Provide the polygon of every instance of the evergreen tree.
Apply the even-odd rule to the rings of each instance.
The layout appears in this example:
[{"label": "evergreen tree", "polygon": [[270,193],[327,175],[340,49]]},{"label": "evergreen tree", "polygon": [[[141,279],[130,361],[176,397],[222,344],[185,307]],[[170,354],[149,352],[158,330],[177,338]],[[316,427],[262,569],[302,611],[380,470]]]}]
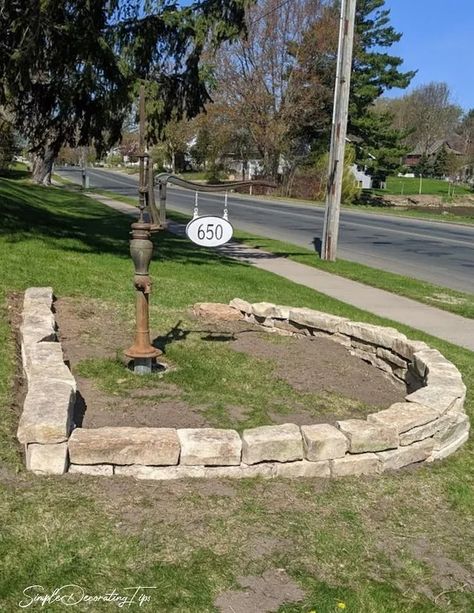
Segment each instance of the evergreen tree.
[{"label": "evergreen tree", "polygon": [[28,139],[32,153],[36,154],[34,177],[39,182],[47,182],[51,172],[52,164],[62,145],[78,145],[93,144],[99,153],[118,140],[125,119],[136,96],[138,82],[146,82],[149,94],[150,140],[157,140],[166,122],[173,116],[179,118],[184,114],[191,116],[199,111],[208,99],[201,62],[203,52],[238,34],[243,27],[244,9],[248,0],[198,0],[190,6],[182,6],[179,0],[94,0],[60,0],[56,2],[0,0],[0,29],[3,35],[0,50],[0,103],[12,112],[19,131]]},{"label": "evergreen tree", "polygon": [[[402,59],[389,53],[388,49],[402,37],[390,24],[390,11],[384,7],[386,0],[357,0],[349,111],[348,135],[353,137],[356,146],[357,162],[368,167],[370,171],[381,179],[399,167],[401,158],[406,150],[401,144],[402,135],[392,127],[392,118],[390,114],[375,108],[374,103],[385,91],[394,88],[406,88],[416,72],[401,72]],[[299,70],[300,84],[314,90],[314,114],[306,107],[301,117],[310,119],[305,125],[300,125],[300,131],[310,137],[313,150],[328,149],[337,52],[340,3],[335,1],[328,5],[321,17],[307,32],[300,49],[294,52],[299,59]],[[324,110],[325,120],[321,118],[321,110]]]}]

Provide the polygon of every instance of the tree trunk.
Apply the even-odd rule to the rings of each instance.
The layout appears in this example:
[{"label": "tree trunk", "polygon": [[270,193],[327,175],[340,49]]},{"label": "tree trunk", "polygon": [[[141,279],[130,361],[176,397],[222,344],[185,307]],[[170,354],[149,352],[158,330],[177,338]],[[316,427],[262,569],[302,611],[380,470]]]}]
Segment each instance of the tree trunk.
[{"label": "tree trunk", "polygon": [[32,174],[32,178],[35,183],[46,185],[51,185],[51,177],[54,159],[55,159],[55,153],[52,148],[46,147],[41,153],[35,154],[33,163]]}]

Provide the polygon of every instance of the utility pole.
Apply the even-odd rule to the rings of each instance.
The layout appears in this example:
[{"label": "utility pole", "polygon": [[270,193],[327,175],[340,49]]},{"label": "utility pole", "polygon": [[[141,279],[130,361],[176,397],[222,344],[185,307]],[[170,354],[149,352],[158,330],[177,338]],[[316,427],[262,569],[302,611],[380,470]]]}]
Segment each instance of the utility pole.
[{"label": "utility pole", "polygon": [[356,0],[341,0],[341,9],[337,61],[332,125],[325,214],[321,252],[322,260],[336,261],[336,257],[339,227],[339,221],[344,163],[345,144],[347,128],[350,85],[356,4]]}]

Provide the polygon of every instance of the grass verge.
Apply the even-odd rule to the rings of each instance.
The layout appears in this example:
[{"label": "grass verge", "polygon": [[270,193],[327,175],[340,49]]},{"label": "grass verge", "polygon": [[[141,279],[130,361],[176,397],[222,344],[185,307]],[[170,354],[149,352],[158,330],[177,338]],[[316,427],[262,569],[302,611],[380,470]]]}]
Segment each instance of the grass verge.
[{"label": "grass verge", "polygon": [[[141,610],[165,612],[216,613],[215,597],[226,590],[235,590],[239,576],[261,577],[266,570],[285,569],[293,581],[305,591],[303,601],[280,605],[278,613],[333,613],[343,608],[350,613],[453,612],[473,610],[471,553],[473,540],[472,442],[442,463],[372,478],[334,480],[260,480],[164,483],[138,482],[123,478],[90,478],[72,475],[42,478],[15,470],[16,463],[10,460],[15,423],[8,418],[14,359],[13,346],[3,310],[2,331],[9,340],[0,355],[2,437],[0,441],[3,463],[0,478],[0,604],[3,612],[18,611],[27,586],[40,585],[46,594],[70,582],[82,587],[86,594],[96,595],[133,586],[152,586],[151,599]],[[52,285],[59,296],[96,297],[130,313],[133,300],[128,242],[129,220],[79,194],[52,188],[33,187],[19,180],[1,180],[0,297],[5,306],[7,294],[34,285]],[[225,259],[165,233],[159,235],[152,270],[155,279],[153,329],[157,325],[156,312],[170,316],[198,300],[226,301],[238,295],[253,301],[265,300],[315,308],[354,319],[387,325],[391,323],[268,273]],[[397,328],[438,348],[460,368],[469,390],[466,408],[473,415],[474,354],[401,325]],[[79,611],[113,611],[118,607],[110,602],[81,600],[75,608]],[[64,611],[64,602],[50,604],[50,611]]]}]

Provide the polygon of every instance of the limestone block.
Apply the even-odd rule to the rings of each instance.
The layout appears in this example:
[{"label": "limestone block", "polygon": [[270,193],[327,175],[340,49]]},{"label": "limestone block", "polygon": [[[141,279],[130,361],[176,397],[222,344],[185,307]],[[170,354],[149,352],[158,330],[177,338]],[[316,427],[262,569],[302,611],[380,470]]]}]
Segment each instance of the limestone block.
[{"label": "limestone block", "polygon": [[413,359],[413,355],[418,351],[422,351],[430,348],[427,344],[421,341],[416,341],[412,340],[406,339],[396,339],[393,344],[392,348],[394,352],[406,359],[410,361]]},{"label": "limestone block", "polygon": [[274,478],[276,470],[274,463],[265,463],[254,465],[248,465],[243,463],[238,466],[205,467],[205,471],[204,476],[207,478],[233,478],[237,479],[248,478]]},{"label": "limestone block", "polygon": [[245,430],[242,435],[242,461],[247,464],[254,464],[265,461],[271,461],[288,462],[303,459],[303,446],[301,433],[299,427],[293,424],[282,424],[284,425],[266,426]]},{"label": "limestone block", "polygon": [[349,454],[342,458],[335,459],[330,461],[331,473],[332,477],[352,476],[374,474],[380,472],[380,462],[375,453],[364,453],[362,454],[353,455]]},{"label": "limestone block", "polygon": [[427,462],[444,459],[456,451],[467,441],[470,433],[466,432],[460,435],[457,439],[451,441],[450,443],[439,449],[435,449],[432,453],[427,460]]},{"label": "limestone block", "polygon": [[27,376],[30,366],[39,364],[46,366],[64,363],[63,351],[62,350],[61,343],[47,341],[34,343],[30,346],[25,346],[22,348],[23,358],[23,367]]},{"label": "limestone block", "polygon": [[224,466],[240,464],[242,444],[239,434],[235,430],[225,429],[203,428],[190,428],[186,429],[178,429],[177,434],[181,447],[180,465],[217,465]]},{"label": "limestone block", "polygon": [[339,328],[343,323],[349,321],[345,318],[336,316],[306,308],[296,308],[290,309],[288,321],[298,324],[302,326],[306,326],[310,328],[314,328],[328,332],[333,333],[339,332]]},{"label": "limestone block", "polygon": [[19,421],[17,436],[18,440],[23,444],[36,442],[44,444],[53,443],[59,443],[67,440],[70,432],[75,395],[72,386],[64,382],[52,381],[43,381],[36,379],[30,383],[23,407],[23,411]]},{"label": "limestone block", "polygon": [[256,317],[267,318],[273,318],[282,320],[286,320],[288,319],[290,307],[280,305],[276,305],[271,303],[262,302],[260,303],[254,303],[252,306],[252,312]]},{"label": "limestone block", "polygon": [[463,393],[461,389],[455,386],[450,386],[430,385],[420,388],[404,397],[406,401],[415,403],[427,406],[437,411],[440,415],[444,413],[454,406],[456,399],[461,397]]},{"label": "limestone block", "polygon": [[343,334],[337,333],[335,333],[331,336],[331,340],[346,347],[351,347],[351,338]]},{"label": "limestone block", "polygon": [[179,441],[175,429],[170,428],[128,427],[103,427],[95,429],[75,428],[69,440],[69,450],[71,462],[75,464],[108,464],[129,465],[133,464],[152,465],[175,465],[178,461],[180,450]]},{"label": "limestone block", "polygon": [[44,305],[51,308],[53,301],[53,291],[52,287],[30,287],[25,290],[24,295],[24,307],[34,304],[39,305],[39,304]]},{"label": "limestone block", "polygon": [[378,346],[382,346],[389,349],[392,349],[396,341],[405,341],[407,337],[393,328],[378,326],[361,322],[347,321],[339,326],[339,332],[360,340],[368,342]]},{"label": "limestone block", "polygon": [[71,464],[69,468],[69,473],[73,473],[84,474],[96,476],[112,476],[114,472],[114,468],[111,464],[107,464],[87,465]]},{"label": "limestone block", "polygon": [[43,321],[38,323],[23,323],[20,327],[20,332],[21,342],[27,347],[43,341],[55,341],[57,338],[55,327],[51,326],[50,322],[46,321]]},{"label": "limestone block", "polygon": [[441,417],[423,425],[411,429],[400,435],[400,445],[403,446],[410,445],[415,442],[420,441],[435,435],[443,425],[443,420],[447,420],[445,415]]},{"label": "limestone block", "polygon": [[426,439],[398,449],[394,450],[379,452],[375,455],[380,459],[382,472],[389,470],[394,470],[399,469],[407,465],[423,461],[429,457],[433,449],[434,443],[432,439]]},{"label": "limestone block", "polygon": [[305,454],[306,459],[313,462],[344,457],[349,443],[347,438],[342,432],[332,425],[326,424],[315,424],[317,425],[302,426],[301,429]]},{"label": "limestone block", "polygon": [[351,342],[351,346],[362,351],[363,352],[367,353],[376,354],[377,348],[375,345],[362,341],[356,339],[352,339]]},{"label": "limestone block", "polygon": [[130,476],[142,480],[171,480],[183,478],[204,478],[205,474],[206,468],[202,466],[168,466],[164,467],[136,465],[128,466],[114,466],[114,475]]},{"label": "limestone block", "polygon": [[367,416],[367,422],[395,427],[398,435],[411,429],[428,423],[437,419],[438,415],[437,411],[429,407],[415,403],[401,402],[392,404],[389,408]]},{"label": "limestone block", "polygon": [[466,414],[457,412],[449,412],[441,418],[442,421],[438,430],[434,437],[435,444],[434,449],[438,450],[450,444],[464,434],[469,432],[470,428],[470,424],[468,416]]},{"label": "limestone block", "polygon": [[193,306],[193,311],[196,316],[206,319],[215,321],[219,320],[228,321],[233,321],[242,319],[242,316],[240,312],[234,308],[228,305],[219,303],[198,303]]},{"label": "limestone block", "polygon": [[26,458],[27,469],[39,474],[54,474],[59,475],[65,473],[67,469],[68,459],[68,455],[67,442],[55,444],[42,444],[32,443],[27,445]]},{"label": "limestone block", "polygon": [[349,452],[354,453],[371,452],[395,448],[398,446],[398,434],[395,426],[368,422],[364,420],[350,419],[349,420],[337,421],[337,427],[346,435],[349,440]]},{"label": "limestone block", "polygon": [[288,478],[301,477],[309,477],[330,478],[330,466],[328,460],[315,462],[311,461],[302,460],[300,461],[275,464],[276,477]]},{"label": "limestone block", "polygon": [[230,301],[229,306],[240,311],[244,313],[251,314],[252,312],[252,305],[248,302],[239,298],[234,298],[234,299]]},{"label": "limestone block", "polygon": [[389,350],[382,347],[377,347],[376,352],[376,356],[400,368],[407,368],[407,361],[392,351]]},{"label": "limestone block", "polygon": [[355,347],[351,347],[349,351],[352,355],[361,359],[375,366],[381,370],[388,373],[392,374],[392,369],[385,361],[380,358],[378,358],[375,354]]}]

